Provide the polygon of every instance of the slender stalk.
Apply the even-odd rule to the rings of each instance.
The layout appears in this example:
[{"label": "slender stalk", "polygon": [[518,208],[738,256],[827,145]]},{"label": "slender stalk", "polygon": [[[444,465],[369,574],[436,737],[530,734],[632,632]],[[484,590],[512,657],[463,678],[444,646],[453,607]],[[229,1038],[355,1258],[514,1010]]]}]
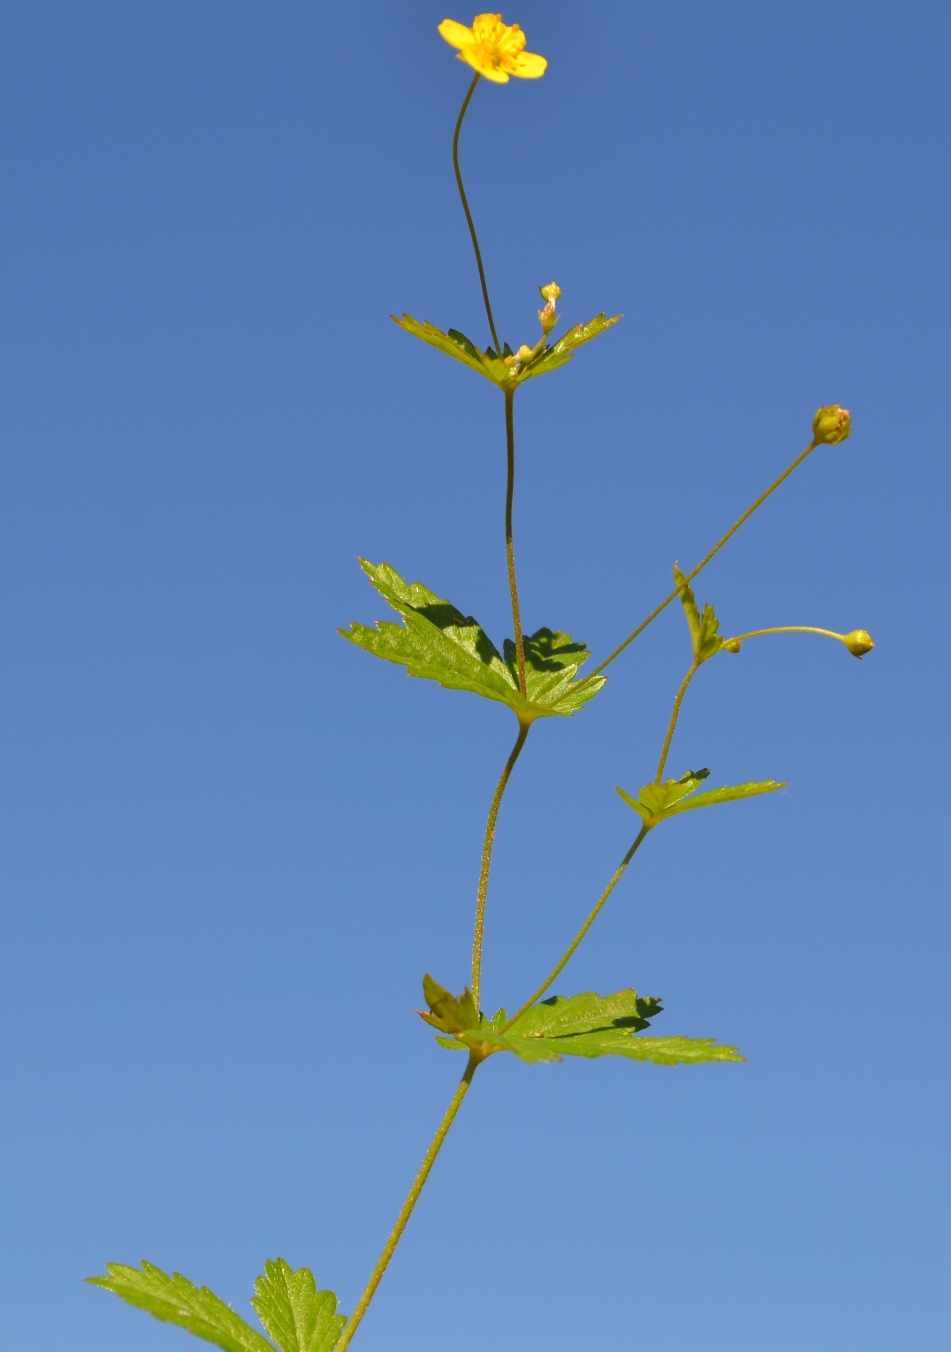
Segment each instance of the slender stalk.
[{"label": "slender stalk", "polygon": [[513,541],[513,509],[515,469],[514,414],[514,391],[505,391],[506,438],[507,446],[507,483],[505,517],[506,554],[518,669],[519,688],[523,697],[527,697],[527,685],[523,637],[518,596]]},{"label": "slender stalk", "polygon": [[448,1132],[471,1083],[479,1061],[471,1055],[466,1070],[453,1096],[426,1154],[385,1246],[366,1286],[335,1348],[335,1352],[343,1352],[349,1344],[373,1297],[406,1226]]},{"label": "slender stalk", "polygon": [[650,828],[645,824],[626,854],[579,931],[561,959],[543,983],[507,1023],[503,1031],[507,1031],[520,1017],[542,997],[555,981],[583,940],[640,846]]},{"label": "slender stalk", "polygon": [[725,641],[740,643],[752,637],[782,633],[813,633],[834,638],[844,643],[846,636],[826,629],[810,626],[783,626],[762,629],[744,634],[733,636]]},{"label": "slender stalk", "polygon": [[695,661],[688,670],[679,688],[675,699],[671,716],[661,754],[655,779],[655,783],[659,784],[662,777],[684,696],[691,681],[699,668],[700,663]]},{"label": "slender stalk", "polygon": [[503,795],[515,764],[524,746],[531,725],[520,721],[518,737],[505,765],[490,806],[484,839],[477,896],[473,946],[471,989],[476,1008],[479,1009],[484,922],[487,893],[493,845],[498,814]]},{"label": "slender stalk", "polygon": [[463,102],[456,124],[453,141],[453,162],[456,181],[467,222],[476,258],[484,302],[495,351],[501,357],[501,348],[493,316],[481,253],[473,218],[467,200],[460,168],[458,154],[458,144],[463,121],[471,99],[480,78],[480,73],[476,73]]},{"label": "slender stalk", "polygon": [[[692,571],[687,576],[686,581],[691,582],[736,532],[779,486],[783,483],[820,443],[813,441],[748,509],[733,525]],[[679,594],[679,589],[675,589],[666,598],[613,652],[590,673],[586,679],[590,679],[597,675],[612,662],[645,630]]]}]

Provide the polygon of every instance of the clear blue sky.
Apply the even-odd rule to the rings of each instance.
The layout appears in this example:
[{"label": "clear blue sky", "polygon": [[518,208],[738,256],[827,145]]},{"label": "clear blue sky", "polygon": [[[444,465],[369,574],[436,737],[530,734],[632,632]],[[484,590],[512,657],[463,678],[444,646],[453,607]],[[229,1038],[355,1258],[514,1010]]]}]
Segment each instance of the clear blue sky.
[{"label": "clear blue sky", "polygon": [[[195,1341],[81,1284],[105,1262],[148,1259],[210,1285],[242,1311],[266,1256],[306,1265],[352,1309],[460,1069],[413,1014],[424,970],[458,989],[465,981],[481,831],[515,722],[504,708],[418,682],[342,643],[335,626],[384,616],[355,559],[385,559],[478,617],[499,640],[509,631],[502,542],[502,404],[495,390],[394,328],[391,310],[488,336],[448,152],[467,74],[435,32],[446,11],[432,3],[35,3],[5,7],[0,57],[2,483],[0,487],[3,976],[0,993],[4,1344],[21,1352],[185,1352]],[[462,153],[503,335],[533,339],[538,284],[558,278],[566,321],[622,310],[624,323],[520,396],[517,537],[525,621],[567,629],[603,655],[667,592],[673,558],[691,564],[806,442],[815,406],[840,401],[855,415],[852,440],[816,454],[702,576],[697,599],[714,601],[728,632],[787,622],[871,630],[879,646],[862,664],[820,638],[763,640],[701,672],[685,710],[670,769],[711,765],[719,782],[781,777],[785,793],[680,820],[652,837],[559,989],[637,988],[666,1002],[656,1029],[738,1043],[746,1065],[671,1069],[607,1062],[528,1068],[495,1057],[477,1081],[355,1347],[390,1352],[662,1347],[671,1352],[944,1352],[948,1345],[947,833],[949,96],[951,10],[937,3],[527,1],[505,14],[551,62],[544,80],[477,89]],[[485,1004],[517,1003],[556,957],[632,838],[632,817],[613,792],[650,779],[671,699],[689,656],[681,616],[668,612],[613,669],[607,691],[579,717],[538,728],[504,806],[488,911]]]}]

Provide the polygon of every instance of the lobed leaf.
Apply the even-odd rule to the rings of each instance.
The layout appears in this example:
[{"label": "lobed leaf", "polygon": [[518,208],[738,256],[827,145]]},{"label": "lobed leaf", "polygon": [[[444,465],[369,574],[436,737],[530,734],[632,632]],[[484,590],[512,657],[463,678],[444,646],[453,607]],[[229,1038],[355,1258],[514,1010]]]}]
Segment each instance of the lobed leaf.
[{"label": "lobed leaf", "polygon": [[423,979],[424,996],[430,1009],[431,1013],[420,1012],[420,1016],[431,1025],[451,1034],[473,1029],[479,1027],[480,1017],[471,992],[467,987],[462,996],[457,998],[427,974]]},{"label": "lobed leaf", "polygon": [[198,1288],[180,1274],[168,1275],[152,1264],[143,1261],[141,1269],[119,1264],[106,1264],[107,1276],[86,1279],[92,1284],[111,1291],[125,1301],[146,1311],[159,1320],[177,1325],[229,1352],[274,1352],[273,1345],[248,1324],[224,1302],[206,1287]]},{"label": "lobed leaf", "polygon": [[504,390],[513,390],[527,380],[555,369],[571,359],[578,348],[618,322],[620,315],[608,319],[603,312],[584,325],[579,323],[554,344],[543,347],[533,359],[523,363],[515,359],[507,343],[500,356],[491,347],[482,352],[460,331],[453,329],[444,332],[428,321],[419,321],[407,314],[390,316],[401,328],[470,368]]},{"label": "lobed leaf", "polygon": [[669,817],[689,810],[760,795],[786,787],[786,782],[769,781],[748,783],[735,786],[725,786],[698,794],[696,790],[711,772],[705,769],[697,772],[689,771],[679,780],[669,780],[659,784],[650,784],[640,789],[636,798],[619,787],[615,791],[643,820],[650,828]]},{"label": "lobed leaf", "polygon": [[483,1018],[478,1028],[459,1031],[454,1038],[438,1038],[440,1045],[456,1050],[469,1050],[484,1058],[502,1051],[512,1052],[525,1062],[538,1063],[561,1061],[565,1055],[592,1058],[615,1054],[631,1060],[670,1064],[744,1060],[735,1048],[716,1044],[712,1039],[642,1037],[638,1035],[662,1009],[657,998],[640,998],[634,990],[625,990],[604,998],[591,991],[574,997],[553,997],[531,1007],[508,1029],[504,1011],[499,1011],[490,1021]]},{"label": "lobed leaf", "polygon": [[544,628],[524,638],[527,698],[522,696],[518,682],[515,644],[507,640],[503,657],[475,619],[466,616],[418,582],[409,584],[388,564],[375,565],[363,559],[360,564],[378,593],[403,617],[403,625],[380,621],[375,628],[354,622],[349,630],[338,630],[345,639],[373,654],[406,667],[409,675],[434,680],[449,689],[461,689],[509,705],[523,722],[554,715],[570,716],[598,693],[607,678],[598,676],[582,681],[576,679],[580,666],[590,656],[586,647],[566,634]]},{"label": "lobed leaf", "polygon": [[347,1321],[347,1317],[336,1312],[337,1302],[335,1294],[328,1290],[318,1291],[313,1274],[305,1267],[294,1270],[282,1259],[265,1261],[265,1274],[257,1279],[255,1286],[256,1294],[251,1301],[265,1329],[284,1352],[332,1352]]}]

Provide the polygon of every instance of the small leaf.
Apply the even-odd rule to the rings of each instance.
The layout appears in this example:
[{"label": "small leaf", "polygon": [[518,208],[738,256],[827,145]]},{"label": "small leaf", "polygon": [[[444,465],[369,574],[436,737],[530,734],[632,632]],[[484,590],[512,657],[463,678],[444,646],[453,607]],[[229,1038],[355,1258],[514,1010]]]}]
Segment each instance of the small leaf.
[{"label": "small leaf", "polygon": [[434,680],[448,688],[465,690],[510,706],[523,722],[550,716],[570,716],[598,693],[606,679],[601,676],[577,681],[578,670],[590,654],[582,643],[573,642],[569,635],[544,628],[525,638],[527,699],[520,694],[514,643],[506,642],[504,658],[475,619],[466,616],[418,582],[409,585],[390,565],[360,562],[376,591],[404,618],[404,625],[381,621],[375,628],[356,623],[339,633],[350,642],[382,658],[406,666],[409,675]]},{"label": "small leaf", "polygon": [[305,1267],[293,1270],[283,1259],[265,1261],[265,1275],[258,1278],[255,1284],[256,1295],[251,1301],[264,1327],[283,1352],[331,1352],[339,1339],[347,1320],[346,1316],[336,1313],[337,1299],[332,1291],[317,1291],[314,1275]]},{"label": "small leaf", "polygon": [[623,316],[617,315],[608,319],[603,311],[586,324],[578,324],[550,347],[545,348],[534,360],[526,364],[520,373],[518,383],[553,370],[571,360],[578,348],[583,344],[598,336],[619,321]]},{"label": "small leaf", "polygon": [[525,363],[512,361],[512,348],[506,343],[500,356],[490,347],[483,353],[460,331],[451,328],[446,333],[427,321],[421,322],[407,314],[391,317],[401,328],[477,372],[503,390],[512,391],[526,380],[555,369],[571,359],[578,348],[618,322],[620,315],[609,319],[602,312],[586,324],[578,324],[553,345],[542,348],[532,360]]},{"label": "small leaf", "polygon": [[145,1310],[157,1319],[177,1325],[229,1352],[274,1352],[272,1345],[206,1287],[198,1288],[180,1274],[168,1275],[154,1265],[144,1262],[140,1269],[120,1264],[106,1264],[108,1276],[87,1279],[90,1283],[111,1291],[129,1303]]},{"label": "small leaf", "polygon": [[698,666],[716,654],[722,646],[723,640],[718,632],[719,622],[711,605],[705,604],[702,615],[697,606],[693,591],[679,566],[674,563],[673,574],[690,632],[694,651],[695,660]]},{"label": "small leaf", "polygon": [[671,816],[693,809],[755,796],[787,787],[786,782],[770,781],[723,787],[697,794],[696,789],[709,775],[709,769],[696,772],[689,771],[679,781],[669,780],[659,784],[649,784],[640,789],[636,798],[619,787],[615,791],[650,827]]},{"label": "small leaf", "polygon": [[589,992],[573,997],[553,997],[531,1007],[505,1032],[504,1010],[489,1020],[483,1019],[478,1028],[460,1031],[455,1039],[436,1039],[442,1045],[454,1049],[465,1047],[483,1058],[507,1050],[524,1061],[539,1063],[559,1061],[566,1055],[592,1058],[614,1054],[633,1060],[669,1064],[744,1060],[735,1048],[717,1045],[712,1039],[662,1038],[637,1036],[662,1009],[656,998],[642,999],[631,989],[606,997]]},{"label": "small leaf", "polygon": [[471,992],[467,987],[461,997],[456,997],[426,974],[423,979],[424,996],[432,1013],[420,1012],[420,1017],[432,1025],[447,1033],[454,1034],[479,1027],[480,1018]]}]

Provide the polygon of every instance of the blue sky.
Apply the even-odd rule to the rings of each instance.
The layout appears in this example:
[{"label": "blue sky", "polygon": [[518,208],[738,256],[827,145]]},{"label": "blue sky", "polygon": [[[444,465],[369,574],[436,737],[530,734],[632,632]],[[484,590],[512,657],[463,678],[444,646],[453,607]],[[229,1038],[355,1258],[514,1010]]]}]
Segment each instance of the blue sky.
[{"label": "blue sky", "polygon": [[[108,1259],[175,1267],[243,1309],[266,1256],[306,1265],[352,1309],[460,1069],[414,1016],[423,971],[458,989],[466,979],[478,858],[488,800],[516,729],[506,709],[418,681],[343,644],[335,627],[385,617],[355,558],[387,559],[505,637],[502,399],[486,384],[394,328],[395,310],[488,338],[448,152],[467,73],[435,32],[446,11],[426,3],[37,3],[5,12],[0,57],[2,295],[0,561],[5,690],[3,728],[2,1232],[6,1341],[25,1352],[183,1349],[195,1341],[81,1284]],[[746,1065],[672,1069],[608,1062],[528,1068],[495,1057],[478,1079],[357,1341],[368,1352],[662,1345],[669,1352],[937,1352],[948,1344],[945,767],[947,763],[949,11],[933,3],[526,3],[505,13],[551,61],[544,80],[478,88],[463,135],[463,162],[503,337],[534,341],[538,284],[558,278],[566,322],[622,311],[625,320],[560,371],[519,393],[517,545],[525,623],[570,630],[602,656],[667,593],[673,559],[691,564],[804,445],[818,403],[851,407],[853,438],[815,454],[698,580],[729,632],[782,623],[870,629],[878,646],[862,663],[820,638],[762,640],[709,664],[690,691],[670,767],[711,766],[718,782],[783,778],[784,793],[676,821],[651,837],[559,990],[636,988],[665,1000],[656,1029],[739,1044]],[[484,1002],[515,1006],[550,967],[631,841],[632,817],[613,791],[647,782],[689,650],[681,616],[668,611],[614,667],[605,693],[578,717],[539,726],[513,779],[499,828],[487,928]]]}]

